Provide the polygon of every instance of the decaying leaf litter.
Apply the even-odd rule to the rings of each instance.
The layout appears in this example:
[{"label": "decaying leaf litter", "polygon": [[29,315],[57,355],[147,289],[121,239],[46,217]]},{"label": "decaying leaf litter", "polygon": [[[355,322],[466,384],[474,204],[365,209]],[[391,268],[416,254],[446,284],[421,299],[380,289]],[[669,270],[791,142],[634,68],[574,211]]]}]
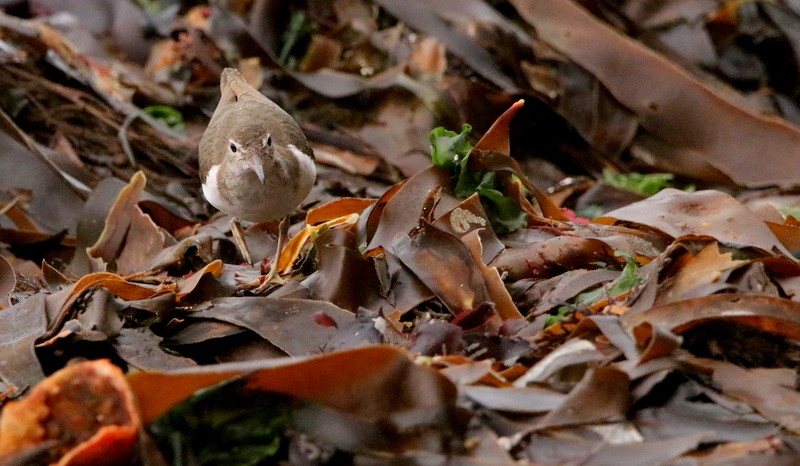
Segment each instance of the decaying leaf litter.
[{"label": "decaying leaf litter", "polygon": [[[230,2],[210,6],[164,2],[99,2],[94,15],[67,16],[70,1],[10,2],[0,17],[3,156],[0,183],[0,375],[5,386],[0,441],[3,462],[252,464],[281,461],[300,464],[508,464],[519,460],[545,464],[708,464],[751,461],[794,462],[800,448],[797,373],[800,350],[798,171],[799,12],[788,4],[768,2],[649,2],[549,0],[396,2]],[[292,237],[277,265],[290,281],[258,297],[249,292],[272,264],[243,265],[231,240],[227,218],[214,213],[198,191],[196,145],[218,97],[219,72],[234,65],[258,88],[294,115],[314,146],[319,174],[316,187],[293,217]],[[249,227],[247,242],[260,259],[275,253],[275,224]]]}]

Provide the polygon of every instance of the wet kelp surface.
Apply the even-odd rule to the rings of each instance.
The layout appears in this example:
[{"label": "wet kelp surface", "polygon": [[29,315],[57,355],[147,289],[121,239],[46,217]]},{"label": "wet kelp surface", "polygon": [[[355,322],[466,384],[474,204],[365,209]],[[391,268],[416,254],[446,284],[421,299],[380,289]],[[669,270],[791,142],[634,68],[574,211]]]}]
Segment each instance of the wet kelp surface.
[{"label": "wet kelp surface", "polygon": [[[185,2],[48,2],[5,2],[0,21],[0,138],[0,375],[4,387],[0,423],[0,458],[6,464],[513,464],[640,464],[795,463],[799,453],[800,276],[798,207],[800,124],[800,13],[791,2],[652,2],[544,0],[232,2],[201,5]],[[277,224],[251,225],[245,233],[257,264],[244,264],[231,239],[227,218],[207,206],[198,187],[196,146],[218,98],[218,76],[229,65],[295,116],[314,147],[319,174],[315,188],[292,218],[291,239],[274,265]],[[275,265],[289,281],[255,297],[263,273]]]}]

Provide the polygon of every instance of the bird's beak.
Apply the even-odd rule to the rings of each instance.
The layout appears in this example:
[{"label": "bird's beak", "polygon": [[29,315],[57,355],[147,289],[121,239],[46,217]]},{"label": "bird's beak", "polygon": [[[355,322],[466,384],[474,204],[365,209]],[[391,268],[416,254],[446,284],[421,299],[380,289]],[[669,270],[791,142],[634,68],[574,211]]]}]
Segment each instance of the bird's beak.
[{"label": "bird's beak", "polygon": [[265,176],[264,172],[263,165],[258,157],[254,157],[249,159],[247,163],[252,169],[255,173],[261,183],[264,184],[265,180]]}]

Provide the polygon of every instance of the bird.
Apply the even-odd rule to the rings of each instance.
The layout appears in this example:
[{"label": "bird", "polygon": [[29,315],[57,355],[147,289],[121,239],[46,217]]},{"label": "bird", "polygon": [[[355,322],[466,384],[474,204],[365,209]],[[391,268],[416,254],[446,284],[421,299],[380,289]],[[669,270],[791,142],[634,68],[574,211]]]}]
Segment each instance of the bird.
[{"label": "bird", "polygon": [[221,98],[199,143],[198,153],[200,177],[203,195],[212,206],[232,217],[230,223],[235,244],[247,262],[253,264],[240,221],[262,223],[280,220],[277,249],[268,274],[256,291],[261,292],[272,283],[283,283],[278,271],[278,260],[288,232],[289,216],[305,199],[313,187],[316,177],[316,170],[313,151],[297,122],[283,109],[252,86],[233,68],[224,68],[220,78]]}]

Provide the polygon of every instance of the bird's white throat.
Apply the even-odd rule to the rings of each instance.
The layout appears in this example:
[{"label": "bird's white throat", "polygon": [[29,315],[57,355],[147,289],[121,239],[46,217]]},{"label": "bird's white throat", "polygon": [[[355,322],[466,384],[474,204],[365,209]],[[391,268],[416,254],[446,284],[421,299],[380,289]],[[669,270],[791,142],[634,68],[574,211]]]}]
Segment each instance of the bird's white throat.
[{"label": "bird's white throat", "polygon": [[218,164],[211,167],[203,184],[202,185],[202,190],[205,197],[209,202],[213,206],[217,209],[226,212],[232,213],[239,210],[225,198],[220,191],[219,188],[218,178],[221,165]]}]

